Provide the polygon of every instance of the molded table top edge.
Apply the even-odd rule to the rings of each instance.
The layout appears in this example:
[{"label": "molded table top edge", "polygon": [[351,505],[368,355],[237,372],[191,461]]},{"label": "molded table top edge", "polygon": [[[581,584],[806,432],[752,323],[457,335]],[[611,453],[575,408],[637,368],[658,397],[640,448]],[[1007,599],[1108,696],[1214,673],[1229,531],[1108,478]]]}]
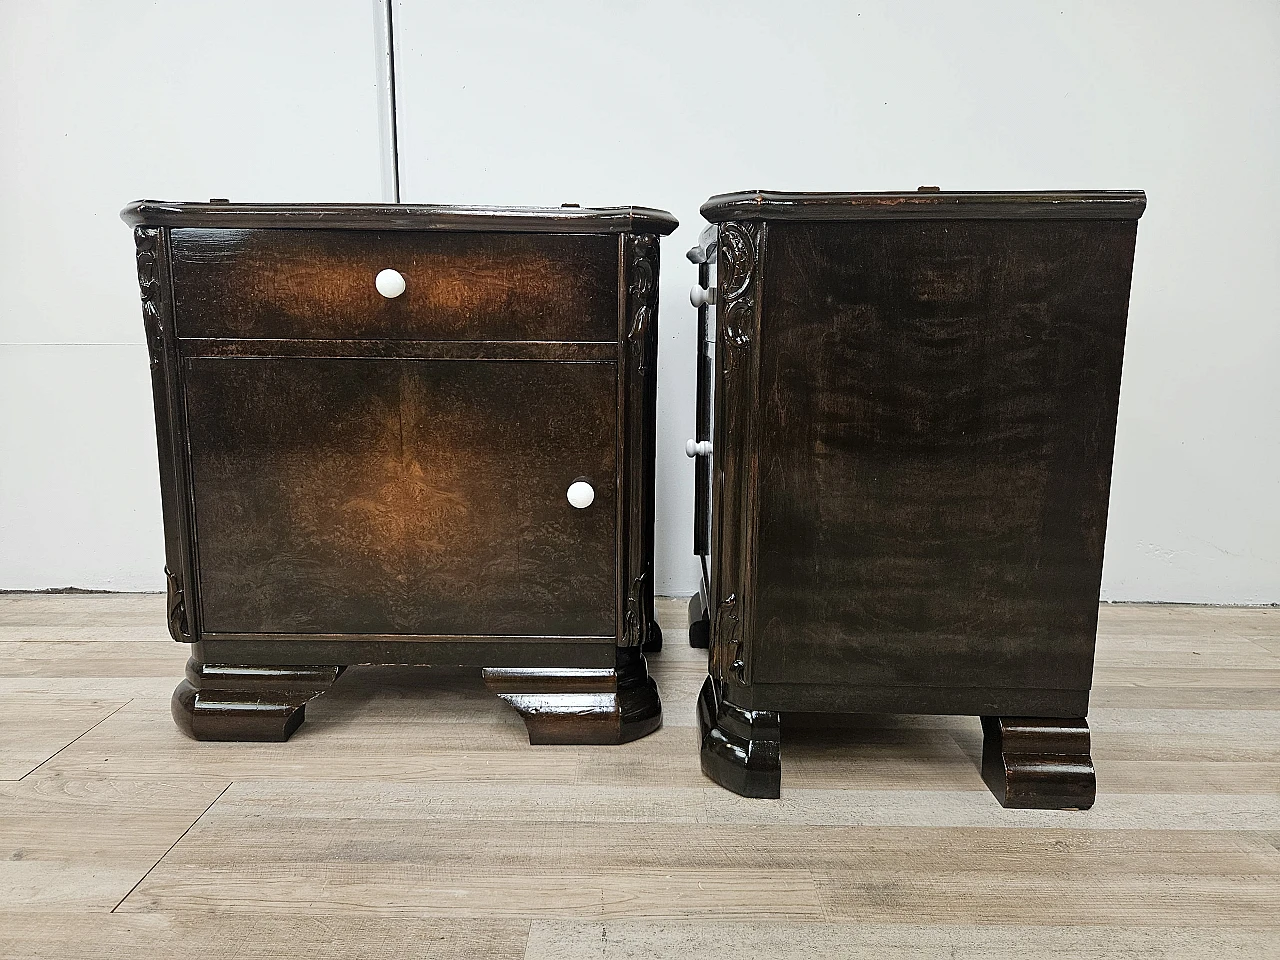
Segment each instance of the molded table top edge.
[{"label": "molded table top edge", "polygon": [[679,224],[668,212],[644,207],[515,207],[493,206],[341,203],[320,204],[195,203],[140,200],[128,204],[119,215],[130,227],[146,226],[219,229],[282,229],[420,230],[549,233],[653,233],[668,236]]},{"label": "molded table top edge", "polygon": [[917,219],[1069,219],[1138,220],[1146,207],[1146,196],[1142,190],[1120,191],[945,192],[941,191],[866,193],[816,193],[748,191],[715,195],[702,205],[700,212],[711,223],[733,220],[812,220],[835,221]]}]

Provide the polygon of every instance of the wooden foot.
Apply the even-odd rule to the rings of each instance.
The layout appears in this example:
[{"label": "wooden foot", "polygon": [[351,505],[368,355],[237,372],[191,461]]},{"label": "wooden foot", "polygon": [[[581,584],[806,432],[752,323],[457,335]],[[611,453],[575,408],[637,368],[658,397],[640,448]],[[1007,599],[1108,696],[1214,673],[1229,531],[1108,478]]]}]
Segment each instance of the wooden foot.
[{"label": "wooden foot", "polygon": [[663,637],[662,632],[656,620],[651,621],[648,628],[647,637],[642,649],[645,654],[661,652],[663,644]]},{"label": "wooden foot", "polygon": [[710,639],[710,618],[702,596],[699,592],[690,598],[689,607],[689,642],[691,647],[705,649],[709,647]]},{"label": "wooden foot", "polygon": [[1095,773],[1090,754],[1090,738],[1087,723],[1083,718],[1064,719],[984,716],[981,720],[984,734],[982,765],[983,779],[1004,807],[1035,809],[1088,809],[1093,805],[1096,791]]},{"label": "wooden foot", "polygon": [[641,738],[661,727],[661,704],[656,684],[648,675],[642,651],[636,648],[618,648],[616,669],[528,668],[484,668],[482,677],[489,690],[513,706],[524,719],[531,744],[618,744]]},{"label": "wooden foot", "polygon": [[187,678],[177,686],[172,699],[172,713],[177,726],[191,738],[208,741],[285,741],[304,721],[306,702],[328,689],[345,668],[336,666],[297,666],[281,667],[205,664],[189,658],[186,669]]},{"label": "wooden foot", "polygon": [[780,714],[773,711],[744,709],[724,700],[719,683],[709,676],[701,689],[698,702],[698,717],[701,740],[701,764],[704,774],[722,786],[742,796],[775,799],[780,796],[781,773],[780,754]]}]

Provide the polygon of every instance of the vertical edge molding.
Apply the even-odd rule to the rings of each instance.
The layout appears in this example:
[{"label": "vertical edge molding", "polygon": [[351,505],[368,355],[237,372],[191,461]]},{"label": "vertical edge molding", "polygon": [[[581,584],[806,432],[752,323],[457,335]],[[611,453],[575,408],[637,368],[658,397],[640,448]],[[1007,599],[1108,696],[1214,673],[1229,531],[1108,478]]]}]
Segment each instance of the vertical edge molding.
[{"label": "vertical edge molding", "polygon": [[758,471],[755,437],[760,323],[759,291],[767,226],[763,223],[730,221],[720,224],[718,233],[717,358],[713,448],[716,452],[713,480],[714,490],[712,599],[711,620],[711,676],[726,682],[744,684],[750,681],[748,632],[751,624],[755,495]]},{"label": "vertical edge molding", "polygon": [[177,341],[172,317],[167,248],[168,229],[144,226],[134,229],[137,269],[146,341],[148,347],[155,413],[163,522],[165,537],[166,614],[169,631],[175,641],[193,642],[197,634],[190,584],[194,583],[191,537],[192,524],[188,508],[184,430],[179,390]]},{"label": "vertical edge molding", "polygon": [[654,234],[625,235],[624,244],[625,287],[622,380],[623,481],[626,493],[620,498],[627,506],[620,533],[624,562],[624,604],[620,646],[641,648],[649,639],[654,620],[652,559],[654,546],[655,426],[656,390],[659,239]]}]

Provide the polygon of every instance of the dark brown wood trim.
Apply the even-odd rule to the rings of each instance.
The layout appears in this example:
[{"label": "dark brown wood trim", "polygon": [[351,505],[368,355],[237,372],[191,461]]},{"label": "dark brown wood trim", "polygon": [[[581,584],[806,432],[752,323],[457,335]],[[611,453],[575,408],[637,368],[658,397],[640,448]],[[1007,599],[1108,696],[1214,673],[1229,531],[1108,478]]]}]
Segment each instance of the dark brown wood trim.
[{"label": "dark brown wood trim", "polygon": [[1091,740],[1087,722],[1081,717],[1056,718],[1001,716],[982,716],[984,734],[981,772],[985,782],[1003,807],[1022,809],[1064,809],[1087,810],[1093,806],[1096,793],[1096,775],[1090,752]]},{"label": "dark brown wood trim", "polygon": [[747,710],[725,699],[721,685],[711,677],[707,677],[700,691],[697,704],[701,767],[705,775],[727,789],[742,796],[766,799],[779,799],[781,782],[781,718],[778,712],[769,710]]},{"label": "dark brown wood trim", "polygon": [[644,647],[653,625],[653,541],[656,384],[659,242],[656,235],[628,236],[625,243],[626,285],[626,308],[624,316],[623,420],[627,432],[623,481],[626,491],[619,500],[629,505],[621,525],[625,570],[624,587],[626,600],[620,645],[626,647]]},{"label": "dark brown wood trim", "polygon": [[343,671],[342,666],[286,666],[207,663],[192,658],[187,662],[186,677],[175,690],[171,703],[172,716],[181,731],[196,740],[279,742],[286,741],[305,719],[305,703],[329,689]]},{"label": "dark brown wood trim", "polygon": [[198,636],[198,606],[194,594],[195,577],[191,518],[188,508],[185,426],[182,421],[181,382],[178,372],[179,359],[174,329],[168,255],[168,231],[155,227],[139,227],[134,231],[137,270],[150,365],[156,423],[158,459],[165,548],[166,609],[169,632],[175,641],[190,642]]},{"label": "dark brown wood trim", "polygon": [[994,687],[864,686],[801,684],[770,684],[757,682],[733,691],[733,701],[746,709],[843,713],[907,713],[978,716],[993,713],[997,707],[1022,716],[1084,716],[1088,709],[1090,690]]},{"label": "dark brown wood trim", "polygon": [[316,340],[190,338],[177,341],[182,357],[235,358],[273,358],[278,357],[455,360],[467,361],[490,360],[577,362],[617,362],[618,347],[615,342],[540,341]]},{"label": "dark brown wood trim", "polygon": [[560,207],[450,206],[406,204],[386,205],[345,203],[323,204],[268,204],[196,203],[141,200],[128,204],[119,215],[129,226],[197,227],[219,229],[261,229],[298,228],[557,233],[627,233],[638,232],[667,235],[678,226],[678,221],[666,211],[643,207],[590,208],[567,206]]},{"label": "dark brown wood trim", "polygon": [[1137,220],[1145,209],[1146,199],[1144,191],[982,192],[799,193],[762,191],[747,191],[714,196],[701,206],[701,216],[712,222],[751,220],[823,220],[830,221],[916,219],[1104,219]]},{"label": "dark brown wood trim", "polygon": [[397,636],[329,637],[325,636],[231,635],[214,635],[194,645],[192,654],[200,661],[262,665],[301,665],[318,661],[340,664],[387,664],[398,665],[552,667],[610,668],[615,664],[617,648],[614,638],[536,638],[524,637],[422,638]]},{"label": "dark brown wood trim", "polygon": [[722,505],[713,516],[713,553],[710,674],[718,680],[739,684],[750,682],[747,634],[750,619],[755,488],[757,476],[755,430],[758,383],[760,321],[759,300],[767,224],[729,222],[721,225],[718,240],[716,381],[714,431],[714,496]]},{"label": "dark brown wood trim", "polygon": [[505,667],[484,669],[483,678],[488,689],[516,709],[525,722],[531,744],[618,744],[637,739],[655,731],[661,726],[661,705],[656,684],[648,675],[645,660],[639,648],[619,648],[616,652],[617,664],[611,669],[518,668]]},{"label": "dark brown wood trim", "polygon": [[569,636],[515,635],[415,634],[404,633],[388,634],[273,633],[237,633],[207,632],[203,634],[204,641],[267,641],[290,640],[309,643],[315,641],[359,641],[425,643],[449,642],[454,643],[500,643],[509,642],[532,643],[605,643],[615,638],[608,636],[586,635]]},{"label": "dark brown wood trim", "polygon": [[626,534],[629,506],[627,495],[627,477],[629,432],[626,428],[628,410],[627,401],[628,379],[626,374],[627,352],[629,261],[633,237],[625,234],[618,237],[617,256],[617,327],[615,348],[618,367],[616,382],[616,418],[615,423],[616,451],[615,487],[617,491],[615,520],[616,542],[615,562],[616,580],[616,602],[615,606],[616,642],[621,647],[625,642],[625,627],[629,555],[626,544]]}]

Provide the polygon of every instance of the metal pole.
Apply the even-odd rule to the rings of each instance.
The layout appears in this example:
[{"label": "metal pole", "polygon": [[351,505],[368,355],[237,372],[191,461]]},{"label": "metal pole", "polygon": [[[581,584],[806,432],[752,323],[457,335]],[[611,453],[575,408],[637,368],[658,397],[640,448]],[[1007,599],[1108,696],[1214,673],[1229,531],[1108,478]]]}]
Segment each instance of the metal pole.
[{"label": "metal pole", "polygon": [[395,84],[395,56],[393,18],[393,0],[373,0],[375,20],[375,46],[382,184],[382,200],[395,203],[400,203],[400,187]]}]

